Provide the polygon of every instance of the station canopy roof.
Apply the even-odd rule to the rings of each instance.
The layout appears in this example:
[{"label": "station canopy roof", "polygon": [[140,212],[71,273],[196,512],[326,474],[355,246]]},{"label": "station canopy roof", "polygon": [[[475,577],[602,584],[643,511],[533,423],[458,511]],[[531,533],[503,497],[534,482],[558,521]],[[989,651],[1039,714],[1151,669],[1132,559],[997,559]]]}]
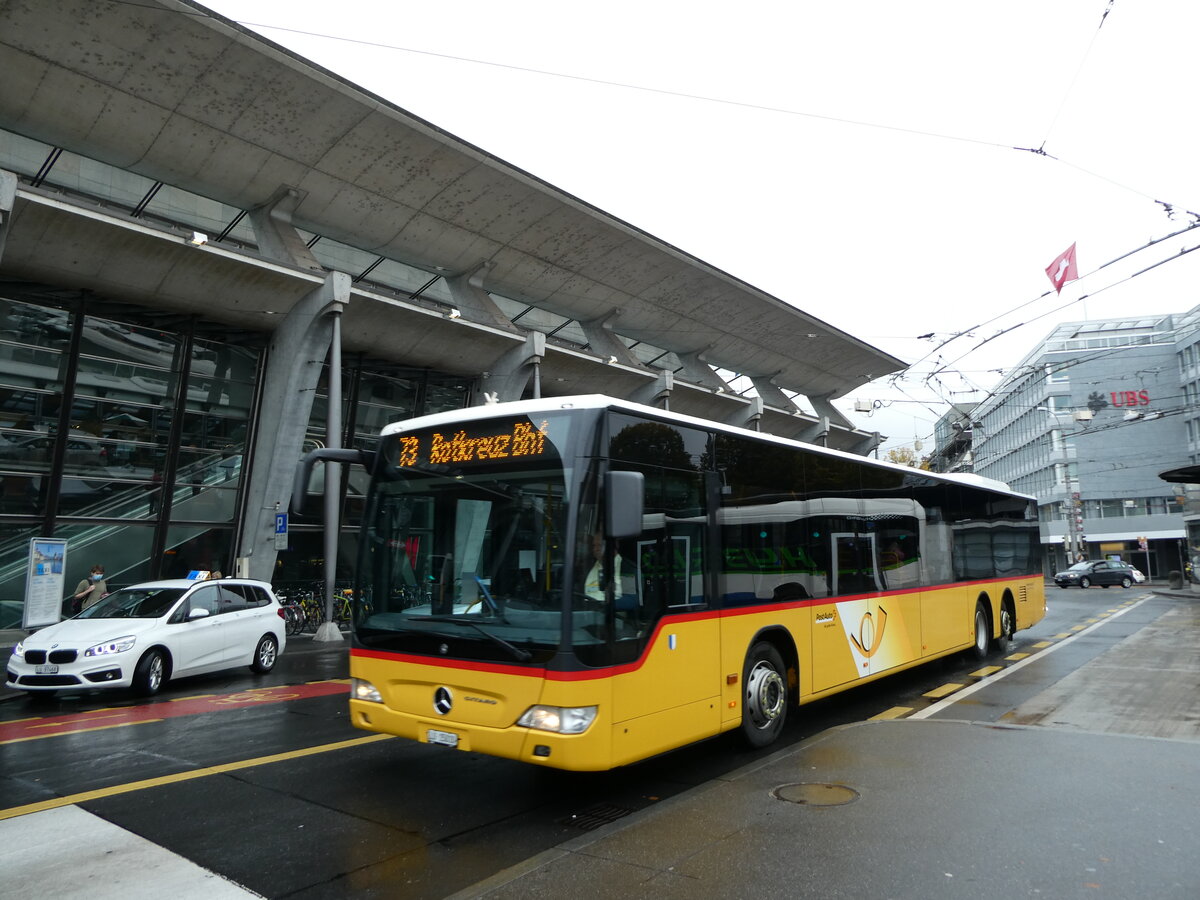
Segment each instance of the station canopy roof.
[{"label": "station canopy roof", "polygon": [[748,376],[769,377],[780,388],[812,396],[839,397],[874,378],[902,369],[903,362],[480,149],[199,6],[177,0],[107,3],[90,0],[57,0],[51,3],[9,3],[0,8],[0,122],[10,130],[245,210],[267,204],[285,186],[299,191],[291,221],[300,228],[436,273],[464,273],[486,265],[482,288],[581,321],[605,319],[618,310],[614,332],[680,354],[700,352],[708,364]]}]

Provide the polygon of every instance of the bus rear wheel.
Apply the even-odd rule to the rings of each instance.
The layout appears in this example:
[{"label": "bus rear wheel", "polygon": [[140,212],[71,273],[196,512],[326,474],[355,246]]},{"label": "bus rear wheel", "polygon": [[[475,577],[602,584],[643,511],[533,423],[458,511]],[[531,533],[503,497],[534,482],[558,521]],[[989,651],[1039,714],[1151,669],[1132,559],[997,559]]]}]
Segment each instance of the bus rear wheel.
[{"label": "bus rear wheel", "polygon": [[747,655],[743,675],[743,694],[742,733],[752,748],[766,747],[777,739],[783,728],[787,716],[788,696],[785,665],[779,651],[769,642],[763,641],[754,645]]}]

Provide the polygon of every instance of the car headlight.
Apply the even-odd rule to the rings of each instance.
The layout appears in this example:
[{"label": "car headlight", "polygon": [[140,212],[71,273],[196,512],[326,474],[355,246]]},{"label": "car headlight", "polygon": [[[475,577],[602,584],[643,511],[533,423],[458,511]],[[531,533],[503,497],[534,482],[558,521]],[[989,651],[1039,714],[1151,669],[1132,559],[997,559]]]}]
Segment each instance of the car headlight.
[{"label": "car headlight", "polygon": [[131,635],[118,638],[114,640],[95,645],[86,649],[83,654],[84,657],[94,657],[125,652],[131,649],[136,644],[136,637]]},{"label": "car headlight", "polygon": [[20,641],[13,647],[12,652],[12,656],[23,658],[24,650],[23,641]]},{"label": "car headlight", "polygon": [[562,734],[580,734],[586,731],[595,720],[598,710],[596,706],[568,708],[538,705],[529,708],[520,718],[517,724],[525,727]]},{"label": "car headlight", "polygon": [[353,678],[351,681],[351,697],[354,699],[369,702],[380,703],[384,702],[381,694],[376,687],[369,682],[363,679]]}]

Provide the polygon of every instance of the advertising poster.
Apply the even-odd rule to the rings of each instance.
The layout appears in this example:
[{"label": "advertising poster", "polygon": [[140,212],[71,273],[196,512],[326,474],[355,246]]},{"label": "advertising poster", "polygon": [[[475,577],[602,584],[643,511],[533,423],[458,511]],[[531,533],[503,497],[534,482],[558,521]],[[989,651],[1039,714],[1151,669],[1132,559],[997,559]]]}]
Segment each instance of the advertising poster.
[{"label": "advertising poster", "polygon": [[27,630],[60,622],[64,589],[66,541],[46,538],[34,538],[30,540],[29,560],[23,617],[23,628]]}]

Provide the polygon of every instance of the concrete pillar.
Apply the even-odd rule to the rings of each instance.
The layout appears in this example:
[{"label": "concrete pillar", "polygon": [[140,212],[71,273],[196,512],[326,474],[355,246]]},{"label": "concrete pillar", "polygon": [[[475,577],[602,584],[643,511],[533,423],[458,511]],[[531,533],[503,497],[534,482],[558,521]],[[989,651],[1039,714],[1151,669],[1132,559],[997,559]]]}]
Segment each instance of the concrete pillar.
[{"label": "concrete pillar", "polygon": [[818,421],[800,432],[796,437],[797,440],[822,446],[827,446],[828,434],[830,430],[830,421],[828,417],[820,416]]},{"label": "concrete pillar", "polygon": [[0,170],[0,260],[2,260],[5,241],[11,224],[11,220],[15,202],[18,179],[15,174],[4,170]]},{"label": "concrete pillar", "polygon": [[472,269],[460,274],[443,277],[462,318],[472,322],[493,326],[513,333],[518,330],[512,322],[500,309],[483,287],[484,278],[493,265],[490,261],[482,261]]},{"label": "concrete pillar", "polygon": [[275,570],[274,513],[288,509],[294,475],[300,458],[317,383],[334,333],[333,316],[342,313],[350,298],[351,276],[332,271],[321,285],[299,300],[279,325],[270,342],[251,471],[247,488],[246,517],[238,555],[245,558],[248,577],[271,581]]},{"label": "concrete pillar", "polygon": [[589,344],[591,351],[609,362],[620,363],[630,367],[643,368],[642,363],[613,332],[612,323],[621,313],[621,309],[616,309],[604,316],[579,323]]},{"label": "concrete pillar", "polygon": [[661,370],[654,382],[643,386],[632,392],[629,399],[634,402],[650,406],[659,406],[664,409],[669,409],[669,399],[673,390],[674,372],[667,370]]},{"label": "concrete pillar", "polygon": [[751,376],[751,380],[758,394],[762,399],[764,403],[791,413],[797,411],[797,407],[791,399],[787,397],[779,387],[775,384],[774,379],[779,373],[769,376]]},{"label": "concrete pillar", "polygon": [[676,354],[682,365],[685,378],[689,381],[699,385],[720,392],[731,393],[729,386],[724,380],[720,378],[704,358],[704,351],[694,351],[692,352]]},{"label": "concrete pillar", "polygon": [[323,269],[292,224],[291,218],[295,209],[306,193],[286,185],[280,187],[268,202],[249,211],[249,217],[254,230],[259,253],[267,259],[317,271]]},{"label": "concrete pillar", "polygon": [[483,402],[505,402],[521,399],[526,387],[545,354],[545,334],[535,331],[527,334],[524,342],[503,354],[482,375],[482,388]]},{"label": "concrete pillar", "polygon": [[857,455],[868,456],[882,443],[883,437],[880,432],[875,431],[851,448],[851,451]]},{"label": "concrete pillar", "polygon": [[829,394],[822,395],[809,395],[808,398],[818,416],[827,420],[826,430],[828,430],[828,422],[847,430],[853,430],[854,425],[832,405]]},{"label": "concrete pillar", "polygon": [[736,411],[725,420],[727,424],[756,430],[760,430],[760,425],[764,412],[765,405],[761,397],[748,398],[746,406]]}]

